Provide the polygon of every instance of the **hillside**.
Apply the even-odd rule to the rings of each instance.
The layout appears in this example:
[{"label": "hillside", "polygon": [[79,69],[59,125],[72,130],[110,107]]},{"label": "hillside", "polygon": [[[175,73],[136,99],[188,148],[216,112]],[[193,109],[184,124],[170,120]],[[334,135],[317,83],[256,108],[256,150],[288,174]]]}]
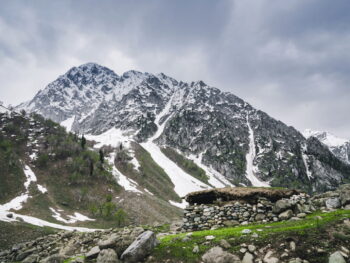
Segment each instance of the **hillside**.
[{"label": "hillside", "polygon": [[[92,148],[93,142],[87,141],[85,146],[81,138],[72,133],[67,133],[65,129],[55,122],[45,119],[39,115],[11,112],[2,112],[0,116],[0,176],[1,180],[0,189],[0,221],[23,221],[35,225],[66,229],[75,229],[76,227],[103,228],[133,224],[149,224],[170,222],[181,214],[180,210],[168,201],[178,202],[180,198],[172,189],[171,182],[162,169],[154,163],[150,163],[151,159],[145,152],[139,151],[138,156],[140,163],[147,162],[148,168],[152,173],[144,170],[144,176],[149,178],[125,178],[116,167],[124,167],[125,161],[128,157],[128,151],[121,149],[103,148],[103,157],[98,151]],[[152,179],[158,176],[152,172],[159,169],[160,185],[154,184],[147,189]]]},{"label": "hillside", "polygon": [[[169,177],[174,185],[174,190],[179,196],[208,187],[222,187],[227,185],[246,186],[278,186],[299,188],[308,192],[323,191],[336,188],[339,184],[350,181],[350,166],[340,161],[325,147],[317,140],[307,139],[295,129],[273,118],[232,94],[207,85],[201,81],[188,83],[176,80],[164,74],[154,74],[129,71],[119,76],[108,68],[92,63],[88,63],[78,67],[74,67],[51,83],[31,100],[18,106],[17,110],[23,109],[29,112],[35,112],[62,124],[69,130],[82,134],[99,142],[98,146],[109,145],[116,147],[117,141],[124,141],[130,152],[135,152],[132,145],[139,145],[150,154],[155,163],[161,167]],[[202,176],[198,177],[198,171],[190,172],[188,168],[184,168],[184,163],[188,164],[192,160],[196,170],[201,169]]]}]

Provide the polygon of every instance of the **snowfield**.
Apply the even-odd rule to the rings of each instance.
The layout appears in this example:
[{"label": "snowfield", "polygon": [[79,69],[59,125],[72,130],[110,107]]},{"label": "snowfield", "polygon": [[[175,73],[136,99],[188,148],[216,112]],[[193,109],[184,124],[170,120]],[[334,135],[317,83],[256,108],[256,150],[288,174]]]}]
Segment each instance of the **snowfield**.
[{"label": "snowfield", "polygon": [[[41,227],[46,226],[59,229],[72,231],[75,230],[85,232],[95,231],[97,229],[91,229],[87,228],[66,226],[53,223],[30,216],[23,215],[12,212],[12,210],[19,210],[22,208],[22,204],[26,202],[31,196],[29,194],[29,186],[33,183],[37,181],[37,179],[34,173],[28,165],[24,165],[24,172],[26,177],[26,181],[24,185],[26,192],[14,198],[10,201],[0,206],[0,221],[11,222],[22,220],[27,223]],[[76,212],[73,216],[69,216],[70,220],[69,224],[78,221],[95,220],[87,217]],[[37,183],[38,190],[43,193],[47,192],[46,188],[38,184]],[[6,215],[12,214],[11,218]]]},{"label": "snowfield", "polygon": [[254,173],[255,173],[256,168],[253,163],[256,155],[254,133],[251,127],[249,120],[249,115],[247,115],[246,120],[247,125],[249,132],[249,151],[246,156],[246,160],[247,164],[246,173],[247,178],[250,180],[253,186],[262,187],[267,187],[271,186],[268,183],[260,181],[255,175]]},{"label": "snowfield", "polygon": [[211,188],[207,185],[195,178],[185,172],[173,162],[163,154],[158,145],[156,145],[153,141],[159,137],[162,133],[166,124],[166,120],[160,125],[160,121],[164,116],[168,115],[172,102],[172,98],[171,98],[161,113],[158,114],[155,120],[155,124],[156,124],[158,128],[156,133],[146,142],[141,144],[142,147],[150,153],[152,158],[167,174],[175,186],[174,189],[177,194],[182,197],[191,192]]}]

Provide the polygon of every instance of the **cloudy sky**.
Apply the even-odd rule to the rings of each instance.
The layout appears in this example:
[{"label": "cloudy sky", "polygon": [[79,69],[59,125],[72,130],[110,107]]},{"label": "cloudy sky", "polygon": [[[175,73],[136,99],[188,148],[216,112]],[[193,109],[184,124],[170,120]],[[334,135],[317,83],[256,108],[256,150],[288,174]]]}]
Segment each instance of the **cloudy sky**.
[{"label": "cloudy sky", "polygon": [[31,1],[5,0],[0,2],[0,99],[6,103],[17,104],[33,97],[37,91],[74,66],[89,62],[95,62],[111,68],[118,74],[131,69],[156,73],[163,72],[177,79],[186,81],[203,80],[208,84],[233,93],[274,117],[301,130],[307,128],[329,131],[339,136],[350,138],[350,0],[287,0],[231,0],[149,0],[127,1],[89,0]]}]

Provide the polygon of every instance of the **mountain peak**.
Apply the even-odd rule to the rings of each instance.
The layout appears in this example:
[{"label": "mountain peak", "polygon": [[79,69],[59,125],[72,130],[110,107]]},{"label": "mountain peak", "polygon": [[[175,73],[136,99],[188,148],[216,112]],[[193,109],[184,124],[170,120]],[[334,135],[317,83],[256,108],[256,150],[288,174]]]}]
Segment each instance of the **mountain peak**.
[{"label": "mountain peak", "polygon": [[338,147],[343,145],[347,142],[349,142],[349,140],[341,138],[338,137],[326,131],[314,131],[310,129],[305,129],[305,130],[303,133],[304,137],[307,138],[311,137],[315,137],[321,141],[321,142],[330,147]]}]

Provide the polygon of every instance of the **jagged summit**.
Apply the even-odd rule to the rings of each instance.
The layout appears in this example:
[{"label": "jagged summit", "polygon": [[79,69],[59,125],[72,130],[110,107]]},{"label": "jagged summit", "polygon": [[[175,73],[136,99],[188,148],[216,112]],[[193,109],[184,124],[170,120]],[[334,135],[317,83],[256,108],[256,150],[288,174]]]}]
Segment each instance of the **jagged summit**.
[{"label": "jagged summit", "polygon": [[324,131],[314,131],[310,129],[306,129],[303,133],[304,137],[308,138],[310,137],[314,137],[318,139],[318,140],[329,148],[333,154],[346,163],[350,164],[350,140],[348,139],[339,138],[331,133]]},{"label": "jagged summit", "polygon": [[31,101],[18,107],[41,114],[66,126],[68,130],[86,134],[106,136],[112,140],[111,134],[126,134],[136,143],[143,143],[153,140],[156,145],[142,145],[146,150],[152,153],[152,157],[166,171],[170,173],[174,170],[164,166],[164,159],[160,158],[161,153],[154,147],[168,147],[206,167],[206,171],[235,185],[274,186],[298,187],[307,191],[331,189],[337,186],[346,178],[350,178],[350,168],[341,163],[317,140],[308,140],[294,128],[274,119],[231,93],[210,86],[202,81],[188,82],[178,81],[162,73],[158,74],[144,73],[132,70],[126,72],[119,76],[109,69],[94,63],[89,63],[73,68],[48,85],[43,91],[38,93]]}]

